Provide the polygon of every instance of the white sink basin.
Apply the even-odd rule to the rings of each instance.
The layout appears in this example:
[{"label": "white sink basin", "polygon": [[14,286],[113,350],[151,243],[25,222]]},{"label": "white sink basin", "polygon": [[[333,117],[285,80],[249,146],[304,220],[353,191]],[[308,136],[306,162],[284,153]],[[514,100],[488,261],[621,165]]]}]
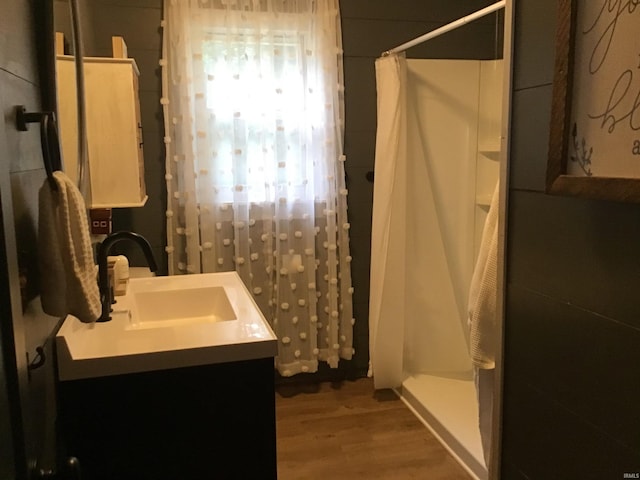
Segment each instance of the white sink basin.
[{"label": "white sink basin", "polygon": [[[192,288],[181,288],[170,285],[163,285],[171,282],[163,282],[162,277],[155,277],[161,280],[154,282],[133,282],[131,287],[134,305],[132,312],[130,328],[142,329],[171,327],[196,323],[208,323],[232,320],[236,320],[237,316],[226,294],[224,287],[216,286]],[[154,287],[164,286],[168,289],[156,288],[148,289],[149,284]]]},{"label": "white sink basin", "polygon": [[61,380],[68,380],[217,363],[272,357],[277,354],[276,337],[236,272],[141,278],[131,278],[126,296],[116,297],[117,303],[113,305],[112,320],[104,323],[85,324],[69,315],[56,336],[59,376]]}]

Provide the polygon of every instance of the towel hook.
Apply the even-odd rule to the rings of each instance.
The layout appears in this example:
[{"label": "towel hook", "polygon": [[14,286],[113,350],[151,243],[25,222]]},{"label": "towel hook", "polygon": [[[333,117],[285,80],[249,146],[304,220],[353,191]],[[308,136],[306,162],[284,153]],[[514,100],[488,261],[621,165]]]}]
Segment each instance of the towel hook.
[{"label": "towel hook", "polygon": [[57,185],[53,177],[53,172],[60,170],[62,166],[59,140],[54,112],[27,112],[23,105],[16,106],[16,126],[19,131],[28,131],[28,123],[40,123],[41,142],[41,146],[44,164],[48,179],[52,189],[57,191]]},{"label": "towel hook", "polygon": [[45,351],[43,346],[37,346],[36,349],[36,353],[33,359],[31,361],[28,351],[26,355],[27,357],[27,368],[28,378],[31,379],[31,371],[37,369],[41,367],[45,364],[46,360],[46,356]]}]

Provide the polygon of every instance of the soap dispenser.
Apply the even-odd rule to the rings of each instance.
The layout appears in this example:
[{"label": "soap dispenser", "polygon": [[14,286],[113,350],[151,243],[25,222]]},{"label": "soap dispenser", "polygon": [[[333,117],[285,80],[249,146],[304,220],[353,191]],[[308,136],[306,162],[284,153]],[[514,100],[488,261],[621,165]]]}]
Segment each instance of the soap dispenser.
[{"label": "soap dispenser", "polygon": [[128,284],[130,276],[129,269],[129,265],[127,257],[123,255],[119,255],[117,256],[109,256],[107,257],[109,272],[109,278],[113,293],[114,296],[121,296],[126,294]]}]

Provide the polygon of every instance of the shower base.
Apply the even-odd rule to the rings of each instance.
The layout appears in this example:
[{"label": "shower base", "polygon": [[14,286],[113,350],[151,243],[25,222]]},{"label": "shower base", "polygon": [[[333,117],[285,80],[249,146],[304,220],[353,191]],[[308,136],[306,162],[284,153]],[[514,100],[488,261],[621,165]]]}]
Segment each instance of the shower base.
[{"label": "shower base", "polygon": [[408,377],[397,392],[403,401],[454,457],[476,480],[487,480],[487,474],[482,451],[480,434],[478,428],[478,407],[475,387],[472,379],[466,379],[424,374],[415,374]]}]

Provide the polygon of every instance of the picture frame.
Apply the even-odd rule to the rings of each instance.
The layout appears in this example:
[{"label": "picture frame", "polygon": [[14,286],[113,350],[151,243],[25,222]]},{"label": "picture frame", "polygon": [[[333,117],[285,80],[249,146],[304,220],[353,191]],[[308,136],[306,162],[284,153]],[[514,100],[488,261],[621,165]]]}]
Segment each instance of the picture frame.
[{"label": "picture frame", "polygon": [[546,176],[546,193],[625,202],[640,202],[640,36],[636,34],[640,27],[640,5],[633,2],[611,2],[607,0],[558,0],[558,20],[555,44],[556,50],[548,158]]}]

